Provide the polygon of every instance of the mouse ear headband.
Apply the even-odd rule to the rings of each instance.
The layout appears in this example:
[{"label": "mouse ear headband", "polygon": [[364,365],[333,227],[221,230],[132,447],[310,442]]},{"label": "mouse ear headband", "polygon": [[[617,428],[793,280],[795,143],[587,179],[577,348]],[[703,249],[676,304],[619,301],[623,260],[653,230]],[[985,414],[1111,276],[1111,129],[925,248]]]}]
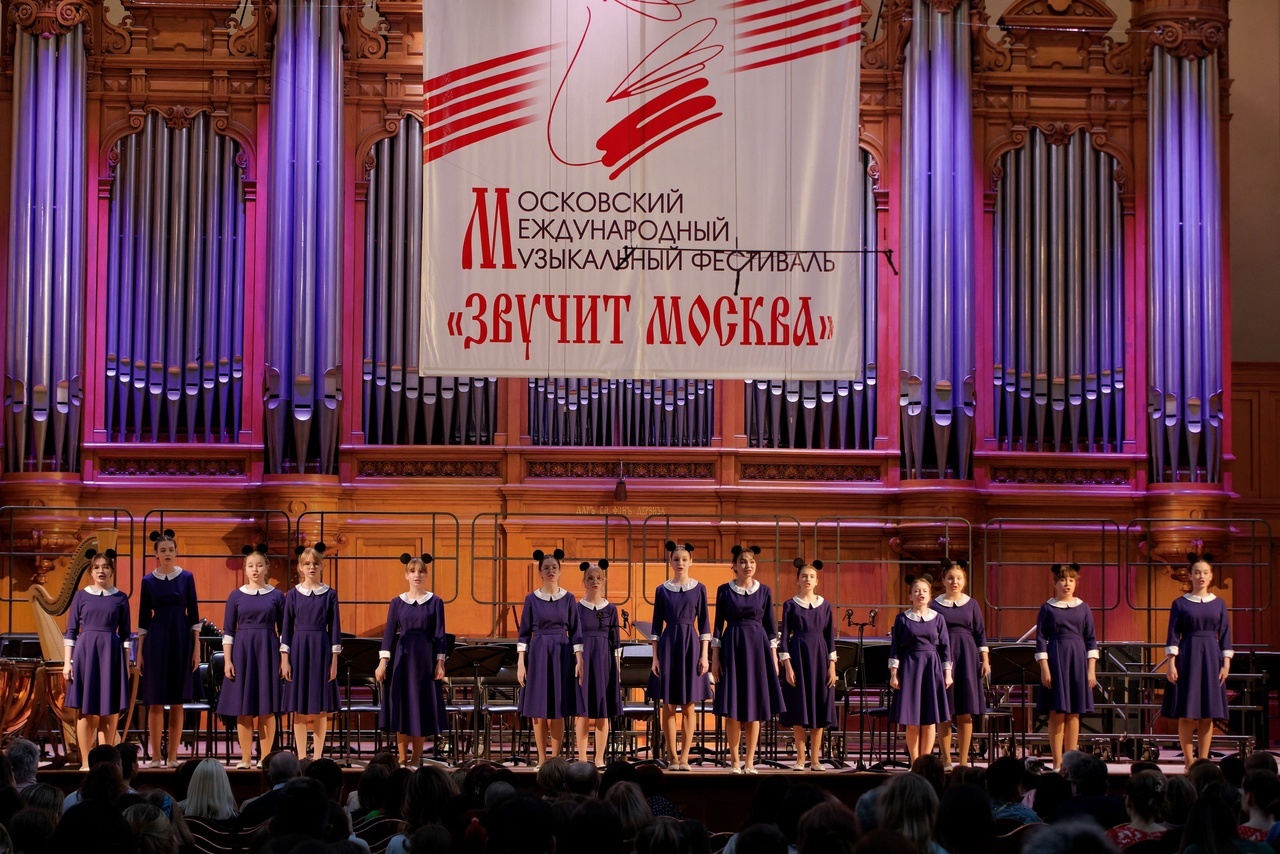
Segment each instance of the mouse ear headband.
[{"label": "mouse ear headband", "polygon": [[94,549],[88,549],[86,552],[86,558],[91,562],[96,556],[103,555],[113,566],[117,556],[117,552],[113,549],[107,549],[103,552],[99,552]]},{"label": "mouse ear headband", "polygon": [[548,554],[539,549],[534,551],[532,556],[537,563],[541,564],[546,557],[553,557],[558,563],[562,561],[565,556],[563,549],[556,548],[552,553]]},{"label": "mouse ear headband", "polygon": [[[609,565],[609,561],[606,559],[600,559],[595,565],[603,571],[606,571]],[[592,567],[591,561],[582,561],[580,564],[579,569],[584,573]]]},{"label": "mouse ear headband", "polygon": [[176,542],[175,532],[171,529],[164,529],[163,531],[159,530],[152,531],[149,536],[150,541],[155,545],[164,540]]},{"label": "mouse ear headband", "polygon": [[816,571],[821,571],[823,567],[823,562],[817,559],[807,564],[802,557],[798,557],[793,560],[793,565],[798,571],[801,570],[807,566],[811,566]]},{"label": "mouse ear headband", "polygon": [[249,545],[247,544],[243,546],[241,552],[246,557],[254,553],[262,554],[264,557],[268,555],[268,546],[264,543],[260,543],[255,545]]},{"label": "mouse ear headband", "polygon": [[1214,554],[1206,553],[1187,552],[1186,557],[1189,568],[1194,567],[1197,563],[1202,562],[1208,563],[1212,565],[1214,561]]},{"label": "mouse ear headband", "polygon": [[668,540],[665,544],[665,548],[668,553],[672,553],[678,549],[682,549],[691,554],[694,550],[694,546],[690,543],[678,544],[676,542]]},{"label": "mouse ear headband", "polygon": [[[431,554],[427,553],[422,553],[418,558],[424,565],[428,565],[433,562],[433,558]],[[406,552],[401,555],[399,559],[402,564],[407,565],[416,558],[413,556]]]},{"label": "mouse ear headband", "polygon": [[[325,543],[321,542],[317,542],[313,546],[309,547],[319,554],[324,555],[327,547]],[[308,547],[304,545],[300,545],[295,548],[295,554],[300,557],[307,549]]]},{"label": "mouse ear headband", "polygon": [[912,575],[907,575],[905,578],[906,583],[909,588],[917,581],[923,581],[932,586],[933,581],[932,575],[925,573],[918,576]]},{"label": "mouse ear headband", "polygon": [[759,555],[761,553],[761,549],[758,545],[754,545],[746,547],[740,545],[736,545],[730,550],[735,560],[741,555],[746,552],[750,552],[755,555]]}]

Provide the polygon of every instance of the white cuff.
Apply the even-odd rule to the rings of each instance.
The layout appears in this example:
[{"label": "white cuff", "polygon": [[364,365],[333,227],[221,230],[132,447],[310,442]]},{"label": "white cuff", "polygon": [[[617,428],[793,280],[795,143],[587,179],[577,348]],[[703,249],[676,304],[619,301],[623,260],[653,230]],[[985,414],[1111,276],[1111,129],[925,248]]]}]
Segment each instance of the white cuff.
[{"label": "white cuff", "polygon": [[123,647],[126,651],[127,650],[131,649],[131,642],[129,641],[124,641],[123,643]]},{"label": "white cuff", "polygon": [[583,644],[573,644],[573,651],[575,654],[583,652]]},{"label": "white cuff", "polygon": [[943,667],[944,671],[949,671],[953,670],[953,662],[944,662]]},{"label": "white cuff", "polygon": [[888,667],[891,669],[895,669],[899,668],[900,664],[899,659],[893,658],[888,659]]},{"label": "white cuff", "polygon": [[701,634],[699,637],[700,641],[712,641],[712,634]]},{"label": "white cuff", "polygon": [[833,662],[837,661],[838,657],[838,652],[833,652],[829,654],[829,661]]},{"label": "white cuff", "polygon": [[1176,645],[1173,645],[1166,647],[1166,654],[1170,656],[1179,656],[1179,647]]},{"label": "white cuff", "polygon": [[135,633],[137,637],[142,638],[146,634],[148,630],[143,628],[139,628]]},{"label": "white cuff", "polygon": [[710,640],[710,647],[713,649],[717,649],[721,648],[721,642],[719,638],[712,637]]},{"label": "white cuff", "polygon": [[770,649],[777,649],[779,645],[779,641],[775,638],[776,639],[771,639],[770,644]]},{"label": "white cuff", "polygon": [[1234,650],[1225,650],[1221,652],[1224,659],[1229,659],[1233,658],[1234,654]]},{"label": "white cuff", "polygon": [[191,625],[191,631],[198,631],[202,629],[205,621],[202,621]]},{"label": "white cuff", "polygon": [[222,646],[229,646],[233,645],[234,640],[232,635],[228,634],[224,634],[222,638]]},{"label": "white cuff", "polygon": [[379,659],[390,659],[392,654],[389,650],[379,650]]},{"label": "white cuff", "polygon": [[786,652],[780,652],[778,655],[779,662],[786,661],[791,659],[790,653]]},{"label": "white cuff", "polygon": [[618,647],[614,652],[615,657],[619,658],[619,659],[623,657],[623,651],[621,647]]},{"label": "white cuff", "polygon": [[1034,656],[1034,661],[1044,661],[1048,659],[1048,652],[1037,652]]},{"label": "white cuff", "polygon": [[437,661],[443,661],[447,659],[447,655],[445,654],[438,654],[437,657]]},{"label": "white cuff", "polygon": [[64,648],[73,648],[75,644],[75,639],[64,639]]},{"label": "white cuff", "polygon": [[279,647],[279,652],[286,654],[290,653],[290,647],[282,642]]},{"label": "white cuff", "polygon": [[987,646],[982,646],[980,647],[979,648],[979,652],[982,653],[989,653],[989,647]]},{"label": "white cuff", "polygon": [[1087,651],[1086,658],[1089,659],[1098,660],[1100,657],[1100,651],[1096,649]]},{"label": "white cuff", "polygon": [[528,647],[526,643],[520,643],[518,642],[516,646],[516,650],[519,654],[519,652],[526,652]]},{"label": "white cuff", "polygon": [[341,653],[343,649],[342,645],[336,644],[331,647],[331,653]]}]

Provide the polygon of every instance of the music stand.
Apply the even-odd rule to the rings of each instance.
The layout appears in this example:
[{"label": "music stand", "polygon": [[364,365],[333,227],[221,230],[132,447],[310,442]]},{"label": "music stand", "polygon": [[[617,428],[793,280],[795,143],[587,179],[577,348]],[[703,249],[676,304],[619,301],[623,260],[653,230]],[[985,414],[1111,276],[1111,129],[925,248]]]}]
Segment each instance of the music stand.
[{"label": "music stand", "polygon": [[[886,642],[866,642],[861,646],[862,669],[860,676],[860,722],[865,729],[866,722],[865,695],[868,684],[887,688],[889,681],[889,660],[890,644]],[[887,758],[873,765],[872,770],[881,770],[892,767],[909,767],[909,764],[893,758],[895,754],[894,737],[890,715],[893,699],[890,691],[888,706],[869,710],[877,716],[883,715],[885,723]],[[862,739],[860,734],[859,745],[859,768],[866,768],[862,747]]]},{"label": "music stand", "polygon": [[1038,675],[1034,683],[1030,682],[1028,674],[1033,671],[1038,674],[1039,664],[1034,657],[1036,645],[1032,642],[991,645],[989,656],[991,667],[990,681],[993,686],[1019,686],[1021,698],[1021,717],[1020,726],[1023,757],[1027,755],[1027,719],[1029,691],[1030,684],[1039,684]]},{"label": "music stand", "polygon": [[[651,756],[656,756],[656,740],[655,729],[661,729],[656,723],[660,714],[656,697],[644,703],[628,703],[626,697],[631,690],[642,689],[647,697],[652,673],[653,653],[651,645],[647,642],[637,643],[624,643],[621,648],[619,684],[623,695],[620,722],[627,723],[628,736],[632,735],[630,721],[649,718],[650,722],[647,738],[647,746]],[[633,759],[638,759],[639,749],[637,740],[636,746],[627,754]],[[618,733],[619,726],[611,728],[611,734]]]},{"label": "music stand", "polygon": [[[347,723],[339,729],[344,737],[341,752],[344,765],[350,767],[351,761],[352,739],[347,731],[354,714],[361,712],[379,712],[381,707],[380,696],[378,704],[356,709],[352,702],[352,692],[353,676],[363,682],[373,683],[374,673],[379,662],[379,654],[382,639],[365,637],[343,636],[341,640],[342,648],[338,655],[340,676],[345,686],[345,704],[343,720]],[[305,750],[305,745],[296,745],[299,755]]]},{"label": "music stand", "polygon": [[[845,767],[847,755],[847,723],[849,715],[851,698],[858,676],[858,662],[862,644],[849,639],[836,638],[836,664],[837,681],[835,689],[841,695],[840,733],[837,738],[829,729],[826,735],[829,757],[826,761],[836,768]],[[840,747],[838,755],[832,749],[837,743]]]},{"label": "music stand", "polygon": [[508,645],[481,645],[477,646],[457,646],[445,661],[445,674],[449,677],[468,677],[472,679],[473,689],[473,732],[472,753],[475,758],[484,758],[488,751],[488,744],[482,752],[480,746],[481,715],[483,710],[482,699],[482,678],[491,678],[501,670],[503,663],[512,647]]}]

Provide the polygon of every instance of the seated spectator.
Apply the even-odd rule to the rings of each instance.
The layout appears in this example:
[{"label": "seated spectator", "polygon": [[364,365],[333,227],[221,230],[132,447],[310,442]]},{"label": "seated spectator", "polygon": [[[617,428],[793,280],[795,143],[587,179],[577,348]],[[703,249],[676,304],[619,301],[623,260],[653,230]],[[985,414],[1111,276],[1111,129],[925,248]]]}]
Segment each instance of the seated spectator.
[{"label": "seated spectator", "polygon": [[271,787],[265,794],[245,801],[241,806],[241,825],[246,830],[253,828],[269,820],[276,814],[282,795],[282,791],[289,782],[301,775],[300,764],[297,755],[290,751],[279,751],[270,754],[265,764],[267,778]]},{"label": "seated spectator", "polygon": [[[563,848],[563,854],[621,854],[634,850],[635,836],[627,837],[628,829],[611,804],[593,799],[584,802],[576,808],[567,825],[567,833],[562,837],[558,836],[556,849],[559,854]],[[636,797],[640,798],[637,787]]]},{"label": "seated spectator", "polygon": [[[1260,770],[1269,772],[1275,774],[1280,773],[1275,755],[1266,750],[1260,750],[1249,754],[1244,761],[1244,766],[1246,774],[1250,771]],[[17,769],[15,765],[15,776],[17,773]]]},{"label": "seated spectator", "polygon": [[1184,774],[1167,778],[1162,814],[1169,833],[1177,834],[1174,838],[1181,839],[1186,819],[1197,797],[1197,793],[1193,783]]},{"label": "seated spectator", "polygon": [[1145,770],[1132,775],[1126,783],[1124,803],[1130,820],[1107,830],[1107,836],[1120,851],[1142,841],[1161,838],[1169,829],[1160,820],[1164,802],[1165,776],[1159,771]]},{"label": "seated spectator", "polygon": [[[386,770],[388,777],[391,772],[400,767],[398,760],[394,753],[384,751],[378,753],[373,756],[365,770],[366,772],[372,768],[377,767]],[[359,787],[348,795],[346,809],[353,819],[369,809],[359,801]]]},{"label": "seated spectator", "polygon": [[893,777],[882,787],[883,791],[879,799],[878,812],[879,827],[899,834],[909,840],[917,854],[945,854],[933,838],[938,809],[938,798],[932,787],[920,776],[908,773]]},{"label": "seated spectator", "polygon": [[150,804],[138,804],[124,809],[122,816],[131,829],[137,842],[139,854],[178,854],[178,844],[169,821],[162,810]]},{"label": "seated spectator", "polygon": [[1242,811],[1248,814],[1248,820],[1237,828],[1241,839],[1255,841],[1266,841],[1269,829],[1276,823],[1276,815],[1280,810],[1280,777],[1269,771],[1250,771],[1245,776],[1243,782]]},{"label": "seated spectator", "polygon": [[935,754],[926,754],[918,757],[911,765],[910,772],[921,776],[929,782],[937,795],[941,797],[946,781],[946,774],[944,765],[940,757]]},{"label": "seated spectator", "polygon": [[1007,819],[1026,824],[1039,822],[1040,818],[1035,811],[1024,805],[1022,801],[1023,793],[1021,786],[1024,764],[1015,757],[1005,756],[999,758],[988,767],[986,777],[986,790],[991,803],[992,820],[998,821]]},{"label": "seated spectator", "polygon": [[1186,775],[1195,787],[1198,795],[1204,791],[1208,786],[1218,784],[1226,784],[1226,779],[1222,772],[1214,762],[1208,759],[1201,759],[1195,761],[1190,767]]},{"label": "seated spectator", "polygon": [[1061,806],[1057,815],[1058,820],[1081,815],[1091,817],[1105,830],[1123,823],[1129,818],[1122,798],[1109,794],[1109,780],[1106,764],[1092,754],[1082,754],[1067,776],[1076,795]]},{"label": "seated spectator", "polygon": [[636,842],[636,854],[692,854],[689,840],[683,832],[679,822],[673,820],[659,819],[646,826],[641,832]]},{"label": "seated spectator", "polygon": [[1271,847],[1262,842],[1241,840],[1237,832],[1236,810],[1230,805],[1234,798],[1226,782],[1209,785],[1202,791],[1192,807],[1183,832],[1181,853],[1186,854],[1217,854],[1221,852],[1238,852],[1242,854],[1269,854]]},{"label": "seated spectator", "polygon": [[5,754],[8,758],[14,779],[14,784],[18,791],[22,792],[29,787],[36,784],[36,774],[40,758],[40,749],[31,741],[22,738],[18,738],[11,741],[6,749]]},{"label": "seated spectator", "polygon": [[1037,776],[1037,785],[1034,791],[1033,806],[1034,812],[1039,816],[1039,820],[1048,823],[1056,821],[1061,806],[1072,797],[1072,788],[1070,782],[1060,774],[1052,772],[1047,772]]},{"label": "seated spectator", "polygon": [[[61,854],[69,852],[91,852],[95,854],[136,854],[136,844],[132,830],[111,802],[94,798],[90,798],[66,810],[54,832],[49,850]],[[111,767],[114,771],[122,789],[123,785],[118,769],[108,763],[100,763],[99,767]]]},{"label": "seated spectator", "polygon": [[797,828],[797,854],[852,854],[858,838],[857,818],[854,813],[838,801],[828,800],[813,807],[803,814]]},{"label": "seated spectator", "polygon": [[1098,824],[1086,817],[1076,817],[1051,826],[1037,833],[1032,844],[1024,849],[1039,854],[1114,854],[1117,850]]},{"label": "seated spectator", "polygon": [[939,801],[935,833],[937,843],[950,854],[986,854],[993,846],[996,835],[990,800],[984,791],[974,786],[962,785],[949,787]]},{"label": "seated spectator", "polygon": [[55,825],[64,811],[63,806],[65,796],[62,790],[48,784],[38,783],[24,789],[23,796],[27,808],[43,811],[48,815],[51,825]]},{"label": "seated spectator", "polygon": [[654,817],[642,792],[637,784],[630,782],[619,782],[614,785],[603,799],[616,813],[621,825],[623,839],[628,850],[633,849],[637,838],[645,826],[652,822]]},{"label": "seated spectator", "polygon": [[662,769],[655,763],[646,763],[635,767],[636,780],[647,800],[651,811],[655,817],[664,816],[674,818],[679,820],[684,818],[679,809],[665,796],[664,789],[665,780]]},{"label": "seated spectator", "polygon": [[359,779],[354,796],[354,807],[352,798],[348,797],[348,810],[353,820],[353,826],[357,825],[367,817],[377,818],[381,815],[386,801],[387,785],[391,770],[384,765],[371,765],[365,768]]},{"label": "seated spectator", "polygon": [[488,854],[552,854],[555,847],[555,840],[552,834],[552,808],[546,800],[523,795],[518,795],[498,806],[486,816],[485,823],[488,834]]},{"label": "seated spectator", "polygon": [[[95,766],[105,763],[113,764],[117,770],[117,775],[120,779],[120,790],[111,796],[112,802],[128,788],[124,786],[122,773],[120,775],[121,759],[120,753],[114,745],[95,745],[88,753],[88,762],[91,772]],[[87,775],[85,781],[80,788],[67,795],[63,803],[63,812],[80,803],[83,797],[83,790],[90,780]],[[105,776],[105,772],[100,772],[99,781]]]},{"label": "seated spectator", "polygon": [[[47,810],[28,807],[15,814],[8,825],[13,850],[17,854],[52,854],[52,841],[55,831],[55,818]],[[60,808],[57,817],[60,818]]]},{"label": "seated spectator", "polygon": [[777,817],[777,826],[787,841],[789,849],[795,850],[797,843],[798,826],[801,819],[810,809],[827,801],[829,797],[825,791],[811,784],[801,783],[790,787],[783,797]]},{"label": "seated spectator", "polygon": [[878,811],[879,813],[878,802],[883,787],[877,787],[864,792],[858,799],[855,805],[855,813],[858,823],[860,834],[866,836],[879,827]]},{"label": "seated spectator", "polygon": [[180,804],[193,840],[194,849],[201,854],[222,854],[238,846],[240,837],[240,820],[226,770],[220,762],[214,759],[204,759],[199,762],[190,780],[187,799]]},{"label": "seated spectator", "polygon": [[442,824],[443,809],[447,801],[459,793],[452,778],[443,768],[428,764],[424,764],[413,772],[406,787],[404,799],[404,818],[405,826],[403,832],[391,838],[387,847],[388,854],[408,854],[409,838],[419,829],[426,826]]},{"label": "seated spectator", "polygon": [[619,782],[639,782],[636,765],[623,761],[615,761],[606,766],[601,773],[597,795],[602,799],[611,787]]},{"label": "seated spectator", "polygon": [[575,761],[570,764],[565,776],[565,787],[569,794],[592,798],[596,795],[600,780],[600,773],[592,762]]},{"label": "seated spectator", "polygon": [[771,824],[752,825],[739,832],[735,837],[737,841],[736,851],[740,854],[787,854],[788,846],[786,838],[776,826]]},{"label": "seated spectator", "polygon": [[564,781],[569,768],[569,763],[561,757],[551,757],[543,762],[536,772],[536,782],[546,800],[555,800],[568,792]]},{"label": "seated spectator", "polygon": [[421,828],[413,836],[410,843],[409,854],[451,854],[452,848],[452,837],[448,830],[441,826],[436,825]]}]

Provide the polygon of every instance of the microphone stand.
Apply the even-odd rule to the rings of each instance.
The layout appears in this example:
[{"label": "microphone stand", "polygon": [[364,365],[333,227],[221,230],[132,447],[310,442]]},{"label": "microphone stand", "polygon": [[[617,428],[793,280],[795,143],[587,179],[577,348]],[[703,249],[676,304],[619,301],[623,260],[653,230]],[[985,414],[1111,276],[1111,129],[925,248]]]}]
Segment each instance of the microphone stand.
[{"label": "microphone stand", "polygon": [[853,617],[853,609],[847,609],[845,617],[847,626],[858,628],[858,650],[856,662],[856,667],[858,675],[858,686],[859,704],[858,713],[860,726],[857,761],[854,766],[854,771],[864,771],[869,768],[864,761],[864,735],[866,726],[865,715],[865,694],[866,688],[864,658],[865,652],[864,641],[865,631],[868,626],[875,627],[878,609],[871,609],[867,622],[854,622]]}]

